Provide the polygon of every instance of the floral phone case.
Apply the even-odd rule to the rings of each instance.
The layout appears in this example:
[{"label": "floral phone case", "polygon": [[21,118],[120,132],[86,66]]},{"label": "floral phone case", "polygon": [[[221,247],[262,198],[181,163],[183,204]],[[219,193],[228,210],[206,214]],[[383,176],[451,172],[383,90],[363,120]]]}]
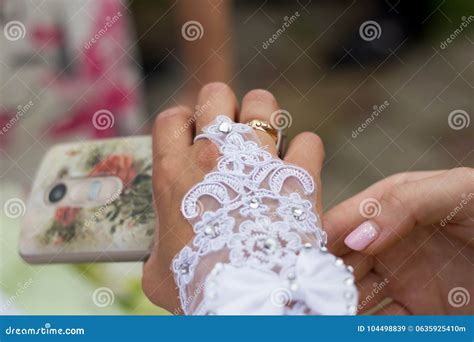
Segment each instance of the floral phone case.
[{"label": "floral phone case", "polygon": [[[57,145],[50,149],[44,158],[37,173],[27,205],[26,215],[22,224],[19,249],[23,258],[31,263],[128,261],[142,260],[148,256],[154,234],[155,220],[152,197],[152,185],[151,181],[152,163],[151,138],[147,136],[137,136]],[[115,177],[123,183],[120,191],[115,197],[105,204],[95,207],[54,206],[45,199],[52,185],[64,179],[85,179],[89,177]]]}]

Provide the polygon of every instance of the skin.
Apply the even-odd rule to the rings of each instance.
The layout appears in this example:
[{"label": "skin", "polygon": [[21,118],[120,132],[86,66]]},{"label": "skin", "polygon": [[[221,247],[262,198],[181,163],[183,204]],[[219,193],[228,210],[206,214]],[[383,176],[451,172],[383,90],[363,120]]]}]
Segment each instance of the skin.
[{"label": "skin", "polygon": [[[388,295],[395,300],[385,307],[381,313],[392,314],[452,313],[465,314],[473,311],[469,307],[453,308],[447,302],[447,294],[453,286],[462,286],[474,294],[472,271],[474,259],[473,233],[474,199],[441,230],[435,227],[461,200],[460,194],[473,192],[474,177],[471,169],[457,169],[449,171],[415,172],[389,177],[337,206],[323,216],[321,210],[321,189],[320,174],[324,158],[324,148],[320,138],[312,132],[305,132],[296,136],[290,144],[284,160],[308,170],[317,184],[316,200],[318,214],[323,217],[324,227],[328,232],[331,250],[355,268],[355,274],[362,300],[372,291],[372,284],[388,279],[387,285],[360,310],[364,312],[372,308]],[[153,130],[153,189],[158,222],[154,247],[144,267],[142,284],[145,293],[152,302],[174,313],[180,313],[178,293],[170,268],[172,259],[193,237],[192,228],[180,213],[181,200],[188,190],[214,168],[219,154],[214,144],[205,140],[200,140],[193,144],[193,137],[220,114],[228,115],[233,121],[245,123],[253,119],[259,119],[269,122],[272,113],[280,108],[272,94],[264,90],[252,90],[243,97],[240,110],[237,99],[231,89],[224,83],[210,83],[203,87],[199,94],[197,104],[201,109],[194,114],[188,107],[175,107],[158,114]],[[343,242],[345,237],[364,220],[359,211],[359,202],[368,197],[379,199],[383,210],[374,220],[380,230],[377,239],[363,251],[351,251]],[[256,131],[262,145],[276,156],[275,143],[267,133]]]},{"label": "skin", "polygon": [[[193,135],[214,120],[217,115],[225,114],[235,121],[245,123],[253,119],[258,119],[270,122],[271,114],[279,108],[276,100],[272,94],[265,90],[252,90],[243,97],[240,111],[237,98],[231,89],[225,83],[210,83],[203,87],[199,94],[197,104],[202,110],[194,114],[188,107],[177,107],[166,110],[158,115],[153,130],[153,182],[155,206],[159,223],[156,233],[157,238],[151,254],[144,266],[142,285],[145,293],[152,302],[172,312],[180,313],[179,308],[178,292],[170,268],[172,259],[186,243],[190,241],[193,235],[192,228],[180,213],[181,201],[187,191],[217,165],[216,161],[219,156],[216,146],[207,140],[201,140],[193,144]],[[290,144],[285,160],[309,171],[320,188],[320,172],[324,156],[324,149],[320,138],[313,133],[305,132],[295,137]],[[256,131],[262,144],[276,157],[276,150],[274,141],[267,133]],[[321,202],[317,201],[317,207],[321,209]]]},{"label": "skin", "polygon": [[[390,297],[392,302],[375,313],[388,315],[407,314],[423,315],[432,314],[473,315],[474,307],[468,303],[459,307],[453,306],[448,300],[450,290],[456,287],[463,287],[470,295],[474,294],[474,170],[470,168],[458,168],[446,171],[408,172],[388,177],[335,207],[324,215],[324,226],[328,233],[331,250],[352,263],[356,271],[361,300],[366,299],[373,290],[373,284],[385,281],[386,285],[376,296],[362,307],[360,314],[374,308],[383,298]],[[354,252],[344,245],[344,238],[360,224],[366,220],[359,211],[360,202],[368,198],[376,199],[380,204],[381,209],[379,215],[369,220],[377,226],[378,237],[362,251]],[[460,209],[452,218],[450,214],[456,208]]]}]

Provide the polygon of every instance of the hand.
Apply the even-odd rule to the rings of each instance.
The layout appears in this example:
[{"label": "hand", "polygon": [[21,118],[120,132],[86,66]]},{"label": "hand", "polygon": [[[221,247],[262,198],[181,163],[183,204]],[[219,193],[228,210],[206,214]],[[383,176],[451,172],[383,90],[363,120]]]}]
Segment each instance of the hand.
[{"label": "hand", "polygon": [[474,313],[472,304],[468,305],[470,296],[474,294],[474,170],[470,168],[458,168],[446,171],[410,172],[392,176],[379,182],[335,207],[327,213],[324,219],[324,226],[327,231],[331,249],[338,255],[344,255],[345,261],[354,266],[360,293],[359,312],[364,312],[375,307],[383,299],[388,297],[394,300],[377,313],[390,315],[403,314],[425,315],[430,314],[448,314],[465,315]]},{"label": "hand", "polygon": [[[155,207],[159,223],[156,230],[154,246],[150,257],[144,266],[143,289],[152,302],[170,311],[179,314],[178,292],[170,268],[172,258],[192,239],[193,233],[191,225],[185,220],[180,211],[181,201],[188,190],[214,168],[219,154],[216,146],[208,140],[200,140],[193,144],[194,132],[200,132],[202,128],[212,122],[217,115],[227,115],[235,121],[245,123],[253,119],[258,119],[269,122],[272,113],[279,109],[276,101],[272,94],[264,90],[253,90],[243,98],[242,107],[239,113],[235,95],[227,85],[220,83],[212,83],[205,86],[199,94],[196,114],[186,107],[176,107],[163,112],[156,119],[153,131],[153,180]],[[320,189],[320,171],[324,156],[323,148],[320,138],[312,133],[300,133],[290,144],[285,160],[306,169],[314,178],[318,190]],[[274,140],[265,132],[256,131],[263,146],[267,147],[272,154],[277,155]],[[322,208],[318,191],[317,207]]]}]

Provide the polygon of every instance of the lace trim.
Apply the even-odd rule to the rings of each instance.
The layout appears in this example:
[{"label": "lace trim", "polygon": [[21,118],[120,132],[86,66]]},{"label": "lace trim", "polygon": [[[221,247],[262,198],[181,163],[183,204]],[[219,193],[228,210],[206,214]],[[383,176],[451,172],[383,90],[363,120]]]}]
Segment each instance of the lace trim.
[{"label": "lace trim", "polygon": [[[241,283],[243,279],[234,279],[224,272],[225,276],[219,276],[222,268],[236,274],[241,272],[243,277],[265,278],[265,280],[284,279],[287,285],[294,280],[298,263],[301,258],[306,265],[300,269],[300,276],[307,277],[307,269],[313,270],[314,262],[303,256],[304,245],[312,247],[317,257],[328,262],[316,264],[324,268],[312,273],[313,281],[325,284],[330,280],[319,279],[313,274],[336,267],[343,278],[353,279],[349,270],[335,266],[343,261],[326,252],[320,255],[325,249],[327,238],[313,209],[314,183],[310,175],[305,170],[273,158],[271,154],[259,145],[258,138],[249,126],[232,122],[227,116],[220,116],[194,139],[210,139],[218,146],[221,156],[218,161],[216,171],[209,173],[202,181],[191,188],[182,201],[181,212],[193,226],[195,237],[173,260],[172,267],[180,293],[181,302],[185,313],[226,313],[231,309],[228,304],[221,302],[216,306],[209,293],[219,294],[219,298],[226,298],[221,292],[231,285],[222,283],[226,276],[232,283]],[[308,293],[298,293],[297,299],[284,304],[284,311],[278,310],[278,314],[318,313],[325,311],[308,305]],[[332,305],[341,309],[333,314],[354,312],[354,299],[357,295],[354,287],[344,289],[345,293],[339,293],[338,303],[344,306]],[[208,275],[200,263],[216,265]],[[245,313],[243,309],[239,311],[237,306],[234,311]],[[197,279],[201,279],[201,285],[197,285]],[[258,312],[262,307],[253,310]],[[287,186],[291,179],[291,187]]]}]

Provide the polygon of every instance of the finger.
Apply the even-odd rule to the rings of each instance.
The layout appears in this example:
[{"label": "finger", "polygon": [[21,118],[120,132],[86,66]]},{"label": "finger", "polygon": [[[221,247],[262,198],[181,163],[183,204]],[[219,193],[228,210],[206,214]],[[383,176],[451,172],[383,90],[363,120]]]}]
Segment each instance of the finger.
[{"label": "finger", "polygon": [[[469,169],[457,168],[436,176],[403,184],[390,189],[383,194],[379,201],[379,210],[378,215],[362,223],[345,238],[344,243],[351,249],[373,254],[377,253],[390,247],[402,239],[418,225],[443,225],[443,221],[448,217],[459,221],[468,217],[467,209],[473,205],[464,197],[465,204],[461,207],[463,200],[462,194],[470,193],[474,183],[474,173]],[[456,208],[460,208],[455,215],[450,215]]]},{"label": "finger", "polygon": [[364,313],[368,311],[376,306],[381,303],[381,301],[387,297],[387,292],[388,278],[383,279],[382,277],[378,275],[373,272],[370,272],[361,280],[356,283],[359,293],[358,314]]},{"label": "finger", "polygon": [[200,133],[204,127],[208,125],[219,115],[225,115],[234,120],[237,112],[237,100],[235,95],[231,88],[227,84],[218,82],[206,84],[199,93],[198,100],[197,109],[195,114],[196,118],[196,132]]},{"label": "finger", "polygon": [[328,234],[329,249],[334,253],[338,255],[343,255],[351,250],[344,244],[344,240],[349,233],[356,227],[362,223],[366,218],[361,215],[361,210],[365,207],[370,207],[370,203],[377,203],[371,199],[379,200],[387,190],[395,186],[403,184],[408,182],[443,174],[446,170],[438,170],[436,171],[428,171],[410,172],[393,175],[378,182],[361,192],[337,205],[325,213],[323,220],[323,226]]},{"label": "finger", "polygon": [[181,154],[192,145],[192,138],[194,127],[190,109],[186,107],[178,106],[166,110],[158,114],[154,122],[153,132],[152,136],[153,140],[153,156],[160,158],[168,154],[176,155],[176,153]]},{"label": "finger", "polygon": [[[257,119],[269,123],[271,122],[271,114],[279,109],[278,104],[274,96],[268,91],[260,89],[256,89],[249,92],[245,95],[242,101],[242,107],[239,120],[242,123],[246,123],[252,120]],[[262,146],[268,146],[268,151],[275,155],[277,153],[275,140],[267,133],[257,130],[255,131],[261,142]]]},{"label": "finger", "polygon": [[311,132],[303,132],[292,139],[289,146],[285,157],[285,161],[296,165],[304,169],[310,173],[314,180],[316,185],[316,189],[315,193],[316,199],[316,207],[319,214],[322,215],[322,200],[321,177],[321,171],[325,155],[323,143],[319,136]]},{"label": "finger", "polygon": [[373,268],[374,264],[374,258],[371,256],[356,252],[351,252],[346,255],[342,258],[345,264],[352,267],[354,269],[353,273],[356,281],[363,279]]}]

